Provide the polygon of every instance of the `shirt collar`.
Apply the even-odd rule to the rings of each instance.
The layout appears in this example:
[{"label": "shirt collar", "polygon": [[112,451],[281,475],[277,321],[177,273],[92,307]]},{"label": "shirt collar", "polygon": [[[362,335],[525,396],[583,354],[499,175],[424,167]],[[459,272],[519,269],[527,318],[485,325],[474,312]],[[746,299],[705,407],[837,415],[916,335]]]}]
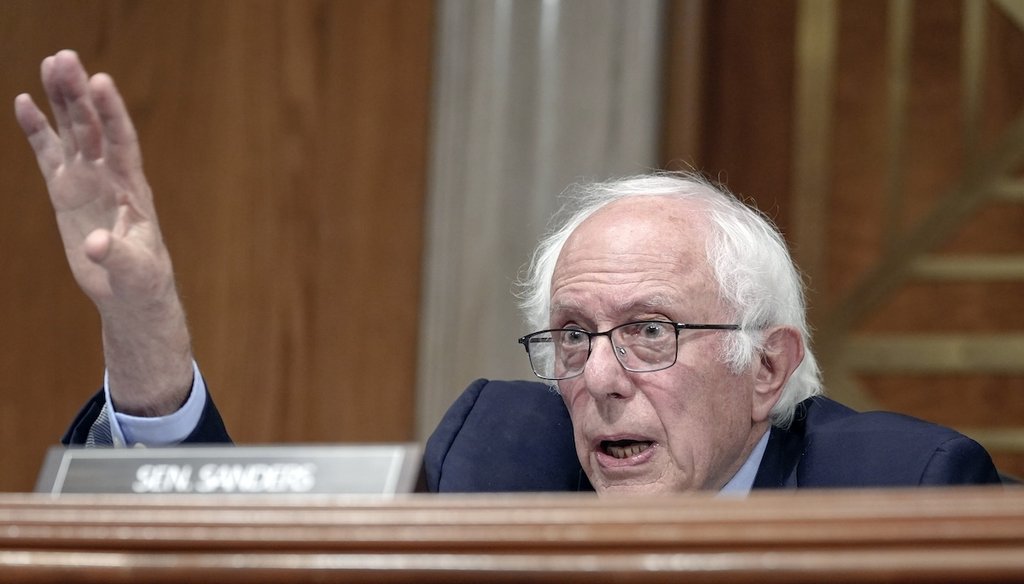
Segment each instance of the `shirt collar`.
[{"label": "shirt collar", "polygon": [[743,497],[749,494],[752,487],[766,448],[771,430],[766,430],[742,466],[724,487],[718,493],[719,496],[726,496]]}]

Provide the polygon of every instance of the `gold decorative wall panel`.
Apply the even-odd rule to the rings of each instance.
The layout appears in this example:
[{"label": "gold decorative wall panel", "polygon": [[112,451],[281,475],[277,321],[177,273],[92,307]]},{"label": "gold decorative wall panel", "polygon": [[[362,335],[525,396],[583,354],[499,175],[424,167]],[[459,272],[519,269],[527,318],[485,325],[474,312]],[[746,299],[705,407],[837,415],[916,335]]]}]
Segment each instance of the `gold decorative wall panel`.
[{"label": "gold decorative wall panel", "polygon": [[[742,22],[751,5],[734,0],[703,3],[706,36],[699,120],[687,119],[703,131],[693,152],[663,151],[663,160],[689,159],[745,197],[751,197],[782,226],[807,277],[816,349],[823,364],[828,394],[857,408],[902,411],[956,427],[985,443],[1005,471],[1024,475],[1024,66],[1024,1],[1012,0],[771,0],[760,4],[761,26],[732,31],[724,22]],[[790,141],[789,176],[780,176],[750,163],[748,151],[774,137],[776,143]],[[788,133],[764,124],[747,124],[746,133],[722,134],[731,122],[789,95],[792,108],[775,108],[773,116],[790,124]],[[721,92],[729,71],[748,67],[759,62],[758,72],[730,85],[727,97]],[[668,101],[669,118],[694,106]],[[787,54],[794,64],[792,70],[764,53]],[[781,163],[777,150],[761,150],[766,158]]]}]

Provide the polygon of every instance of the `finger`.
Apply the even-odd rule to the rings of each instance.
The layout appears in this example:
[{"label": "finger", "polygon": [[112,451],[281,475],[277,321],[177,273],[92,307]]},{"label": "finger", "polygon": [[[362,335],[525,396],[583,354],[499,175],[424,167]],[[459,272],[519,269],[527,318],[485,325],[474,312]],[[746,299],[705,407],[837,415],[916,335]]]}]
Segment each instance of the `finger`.
[{"label": "finger", "polygon": [[137,134],[124,102],[111,77],[103,72],[92,77],[89,82],[89,89],[100,120],[104,139],[104,157],[111,169],[122,174],[133,173],[141,169],[142,163]]},{"label": "finger", "polygon": [[69,158],[74,156],[77,151],[77,146],[72,129],[72,125],[63,94],[60,89],[55,66],[56,56],[45,57],[41,64],[41,77],[44,90],[49,100],[54,117],[57,132],[60,138],[64,155]]},{"label": "finger", "polygon": [[38,165],[45,179],[49,181],[63,160],[62,151],[59,137],[50,125],[44,114],[42,113],[28,94],[20,94],[15,99],[15,116],[35,154]]},{"label": "finger", "polygon": [[88,76],[74,51],[61,51],[54,57],[54,76],[56,84],[66,106],[72,133],[79,152],[88,160],[95,160],[101,157],[103,152],[99,119],[92,101],[88,85]]}]

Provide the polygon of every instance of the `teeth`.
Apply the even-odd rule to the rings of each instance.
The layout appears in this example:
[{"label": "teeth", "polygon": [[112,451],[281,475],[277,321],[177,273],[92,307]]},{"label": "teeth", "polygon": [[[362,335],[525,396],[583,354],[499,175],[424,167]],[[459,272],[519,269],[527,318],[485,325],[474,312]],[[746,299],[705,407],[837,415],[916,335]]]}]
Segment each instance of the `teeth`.
[{"label": "teeth", "polygon": [[648,442],[622,442],[620,443],[605,443],[605,452],[617,459],[623,459],[635,456],[649,448],[651,444]]}]

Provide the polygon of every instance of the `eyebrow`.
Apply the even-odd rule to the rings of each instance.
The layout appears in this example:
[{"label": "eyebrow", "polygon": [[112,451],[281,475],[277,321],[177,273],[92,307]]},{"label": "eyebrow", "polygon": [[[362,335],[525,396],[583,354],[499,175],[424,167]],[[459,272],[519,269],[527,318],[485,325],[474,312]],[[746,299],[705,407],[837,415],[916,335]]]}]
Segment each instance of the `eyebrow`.
[{"label": "eyebrow", "polygon": [[660,294],[648,297],[637,300],[621,303],[615,307],[619,314],[626,314],[640,312],[647,312],[653,309],[662,308],[671,304],[671,300],[663,295]]},{"label": "eyebrow", "polygon": [[552,302],[549,307],[549,314],[567,311],[574,312],[581,312],[582,304],[578,301],[569,301],[561,300],[557,302]]},{"label": "eyebrow", "polygon": [[[657,294],[648,297],[620,302],[613,307],[616,314],[626,314],[658,308],[672,304],[672,300],[666,296],[661,294]],[[561,300],[551,304],[550,310],[550,314],[559,313],[565,311],[580,313],[586,313],[585,307],[582,302],[572,299],[567,300]]]}]

